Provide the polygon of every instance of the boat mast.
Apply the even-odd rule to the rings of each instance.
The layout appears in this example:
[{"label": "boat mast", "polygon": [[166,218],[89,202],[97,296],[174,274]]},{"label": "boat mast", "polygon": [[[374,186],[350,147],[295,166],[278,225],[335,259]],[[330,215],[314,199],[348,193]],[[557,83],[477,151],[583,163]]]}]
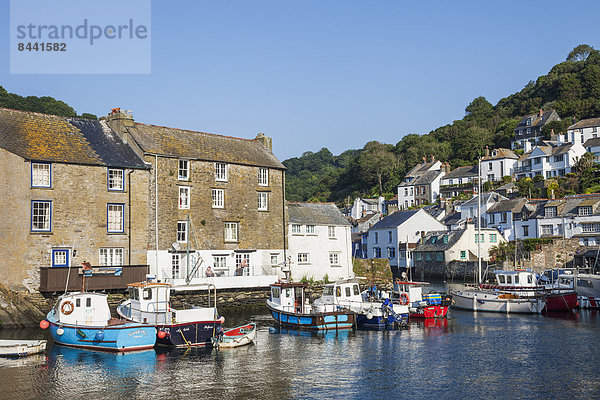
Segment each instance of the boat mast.
[{"label": "boat mast", "polygon": [[481,278],[481,218],[481,199],[482,195],[481,190],[481,157],[479,157],[478,162],[478,204],[477,227],[477,232],[478,230],[477,236],[478,240],[477,241],[478,265],[478,284],[481,284],[482,279]]}]

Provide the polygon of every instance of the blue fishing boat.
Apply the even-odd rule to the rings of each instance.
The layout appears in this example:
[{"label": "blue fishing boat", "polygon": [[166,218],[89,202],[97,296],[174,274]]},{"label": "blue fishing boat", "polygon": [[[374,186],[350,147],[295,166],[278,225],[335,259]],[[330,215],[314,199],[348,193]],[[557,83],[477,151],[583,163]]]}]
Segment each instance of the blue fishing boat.
[{"label": "blue fishing boat", "polygon": [[47,315],[47,319],[40,322],[42,328],[49,328],[54,341],[63,345],[90,349],[123,352],[127,351],[148,349],[154,347],[156,340],[156,328],[152,325],[128,322],[124,320],[111,318],[111,315],[106,294],[79,292],[65,294],[59,297],[54,307]]},{"label": "blue fishing boat", "polygon": [[326,311],[310,305],[305,295],[305,291],[306,285],[302,283],[294,283],[283,282],[270,285],[271,295],[267,302],[267,306],[272,316],[279,324],[296,329],[317,330],[335,330],[354,329],[356,322],[356,316],[355,312],[340,306],[336,306],[334,311]]}]

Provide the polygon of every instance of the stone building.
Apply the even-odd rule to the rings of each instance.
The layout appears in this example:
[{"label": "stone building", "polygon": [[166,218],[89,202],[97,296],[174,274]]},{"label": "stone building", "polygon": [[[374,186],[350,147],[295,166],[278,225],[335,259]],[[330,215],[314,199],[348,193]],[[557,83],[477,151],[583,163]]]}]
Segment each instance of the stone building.
[{"label": "stone building", "polygon": [[148,188],[149,170],[141,158],[114,133],[105,122],[55,116],[0,108],[0,196],[2,207],[0,211],[0,253],[2,257],[0,272],[2,282],[15,290],[37,290],[40,285],[40,269],[78,266],[85,260],[95,266],[118,266],[146,264],[146,252],[148,240]]},{"label": "stone building", "polygon": [[285,167],[272,153],[271,139],[261,133],[253,140],[145,124],[135,122],[131,113],[115,109],[103,119],[153,168],[148,185],[148,217],[149,224],[148,261],[151,272],[161,279],[178,283],[193,281],[201,283],[209,266],[217,278],[249,282],[248,276],[276,278],[285,259],[285,206],[284,201]]}]

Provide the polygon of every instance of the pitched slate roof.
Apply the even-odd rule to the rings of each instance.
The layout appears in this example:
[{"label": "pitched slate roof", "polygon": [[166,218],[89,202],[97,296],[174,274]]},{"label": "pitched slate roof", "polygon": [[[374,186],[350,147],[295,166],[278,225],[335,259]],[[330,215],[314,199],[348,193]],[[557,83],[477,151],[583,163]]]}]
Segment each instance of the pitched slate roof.
[{"label": "pitched slate roof", "polygon": [[592,147],[600,146],[600,138],[590,138],[592,139],[588,139],[583,145],[585,148]]},{"label": "pitched slate roof", "polygon": [[600,118],[592,118],[590,119],[583,119],[572,125],[567,128],[569,130],[577,129],[581,129],[591,127],[596,127],[600,126]]},{"label": "pitched slate roof", "polygon": [[111,130],[105,122],[85,119],[62,117],[44,114],[0,108],[0,147],[28,160],[132,168],[148,168],[142,159]]},{"label": "pitched slate roof", "polygon": [[[445,251],[451,248],[463,235],[466,232],[466,228],[461,230],[431,231],[426,234],[417,245],[414,251],[420,252],[427,251]],[[447,243],[444,243],[444,237],[448,236]]]},{"label": "pitched slate roof", "polygon": [[478,165],[473,166],[467,166],[459,167],[447,174],[443,178],[444,180],[451,179],[470,177],[478,177]]},{"label": "pitched slate roof", "polygon": [[351,226],[350,222],[342,214],[334,203],[307,203],[289,202],[288,207],[289,223],[300,224],[338,226]]},{"label": "pitched slate roof", "polygon": [[[486,192],[482,194],[482,205],[490,201],[498,202],[499,201],[503,200],[507,200],[507,198],[495,192]],[[461,204],[462,207],[473,206],[477,206],[478,202],[478,196],[476,196]]]},{"label": "pitched slate roof", "polygon": [[134,127],[127,128],[137,143],[145,153],[209,161],[213,161],[247,165],[268,167],[278,169],[285,169],[284,165],[268,150],[257,140],[239,138],[194,131],[144,124],[136,122]]},{"label": "pitched slate roof", "polygon": [[485,156],[481,159],[484,161],[496,159],[502,159],[506,158],[517,159],[519,158],[512,150],[504,148],[499,148],[492,151],[492,155],[495,151],[496,155],[495,156],[491,155],[489,156]]},{"label": "pitched slate roof", "polygon": [[370,228],[371,229],[376,229],[393,228],[397,227],[405,222],[419,211],[421,211],[417,209],[414,210],[398,211],[385,217]]},{"label": "pitched slate roof", "polygon": [[[542,116],[540,118],[539,112],[534,114],[530,114],[523,117],[517,126],[517,128],[525,126],[530,127],[543,126],[548,120],[552,114],[556,110],[548,110],[542,112]],[[527,125],[527,121],[530,117],[531,121],[531,125]]]},{"label": "pitched slate roof", "polygon": [[493,205],[488,209],[487,213],[510,212],[520,212],[524,205],[527,203],[528,199],[522,198],[507,200],[500,201]]},{"label": "pitched slate roof", "polygon": [[427,162],[420,163],[414,166],[407,174],[407,176],[415,175],[415,174],[428,171],[429,169],[433,167],[434,164],[438,162],[436,159],[435,161]]}]

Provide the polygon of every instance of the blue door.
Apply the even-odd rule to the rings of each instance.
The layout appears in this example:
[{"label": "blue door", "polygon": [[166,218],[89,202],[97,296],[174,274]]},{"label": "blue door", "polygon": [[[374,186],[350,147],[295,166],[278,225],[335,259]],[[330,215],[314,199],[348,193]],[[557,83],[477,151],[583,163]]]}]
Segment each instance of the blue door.
[{"label": "blue door", "polygon": [[51,253],[52,263],[52,267],[68,267],[70,264],[70,249],[52,249],[52,255]]}]

